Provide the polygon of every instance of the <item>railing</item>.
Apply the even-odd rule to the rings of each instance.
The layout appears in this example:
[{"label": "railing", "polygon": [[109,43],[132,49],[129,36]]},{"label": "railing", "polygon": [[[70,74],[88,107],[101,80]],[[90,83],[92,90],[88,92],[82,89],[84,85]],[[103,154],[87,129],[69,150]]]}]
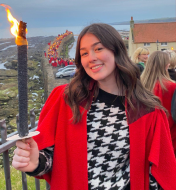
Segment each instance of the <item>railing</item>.
[{"label": "railing", "polygon": [[[14,135],[18,133],[16,132],[14,132],[8,135],[7,134],[7,129],[5,120],[0,120],[0,130],[1,134],[0,145],[0,154],[3,153],[3,163],[5,176],[6,186],[6,190],[12,190],[11,184],[10,169],[9,155],[9,151],[8,151],[11,147],[15,146],[16,140],[10,141],[6,141],[7,137],[13,136]],[[35,116],[34,109],[33,109],[31,110],[30,111],[30,124],[28,127],[30,132],[36,130],[38,123],[38,121],[35,121]],[[22,176],[22,182],[23,190],[27,190],[28,189],[27,185],[27,181],[26,174],[23,172],[21,172]],[[35,178],[35,184],[36,190],[40,190],[40,180]],[[50,187],[48,183],[46,181],[46,190],[50,190]],[[19,123],[18,118],[18,114],[16,118],[17,126]]]}]

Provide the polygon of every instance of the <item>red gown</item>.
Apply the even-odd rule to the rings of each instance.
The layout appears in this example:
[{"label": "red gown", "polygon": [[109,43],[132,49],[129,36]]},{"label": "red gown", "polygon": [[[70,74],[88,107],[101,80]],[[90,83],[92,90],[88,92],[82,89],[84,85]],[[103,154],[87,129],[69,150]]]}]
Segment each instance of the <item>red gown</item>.
[{"label": "red gown", "polygon": [[[169,114],[168,117],[169,124],[171,133],[172,141],[174,149],[175,154],[176,156],[176,124],[172,118],[171,113],[171,103],[174,92],[176,89],[176,83],[171,82],[169,81],[165,81],[164,84],[167,90],[168,91],[164,90],[161,89],[161,84],[160,86],[159,82],[156,83],[154,89],[154,94],[159,97],[163,106],[167,109]],[[176,104],[175,107],[176,109]]]},{"label": "red gown", "polygon": [[[53,167],[52,171],[40,177],[47,180],[51,187],[51,190],[88,190],[88,177],[87,154],[87,110],[83,109],[87,102],[83,102],[80,106],[80,110],[82,114],[82,120],[77,124],[73,124],[71,119],[72,117],[72,112],[69,106],[64,102],[63,93],[66,85],[62,85],[54,89],[47,100],[44,107],[41,112],[38,127],[39,135],[34,137],[34,138],[37,143],[40,150],[53,145],[55,146],[53,160]],[[151,173],[164,190],[176,190],[176,162],[172,145],[168,121],[165,114],[162,110],[154,109],[145,109],[145,106],[141,106],[140,113],[136,114],[126,103],[126,109],[127,121],[129,126],[130,144],[130,186],[131,190],[149,190],[149,165],[151,161],[152,163]],[[90,86],[90,90],[91,98],[93,98],[94,90],[93,86]]]}]

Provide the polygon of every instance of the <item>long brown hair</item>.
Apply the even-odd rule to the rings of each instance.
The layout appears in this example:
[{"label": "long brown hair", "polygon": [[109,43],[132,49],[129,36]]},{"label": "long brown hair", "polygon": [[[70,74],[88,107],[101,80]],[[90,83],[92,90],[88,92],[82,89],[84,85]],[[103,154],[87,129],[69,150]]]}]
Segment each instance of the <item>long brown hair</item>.
[{"label": "long brown hair", "polygon": [[167,66],[169,63],[169,56],[166,52],[158,51],[154,51],[150,56],[146,64],[146,66],[141,76],[141,80],[143,84],[148,90],[153,91],[153,89],[155,85],[156,81],[158,81],[160,83],[161,87],[163,90],[167,90],[163,82],[167,80],[173,82],[170,78],[167,68]]},{"label": "long brown hair", "polygon": [[[71,107],[73,114],[73,119],[74,123],[80,122],[81,116],[79,109],[79,105],[86,100],[87,102],[85,109],[88,109],[91,103],[91,97],[89,89],[89,85],[92,80],[88,74],[85,71],[81,63],[80,48],[80,43],[82,38],[85,34],[90,33],[94,35],[99,39],[103,46],[110,50],[114,53],[116,66],[116,80],[119,91],[123,92],[125,88],[126,92],[126,98],[128,103],[133,110],[138,109],[140,103],[145,105],[150,108],[161,107],[159,99],[150,92],[143,87],[140,81],[140,73],[136,65],[132,62],[128,56],[126,48],[122,39],[116,29],[111,26],[107,24],[99,23],[94,23],[84,28],[80,34],[77,41],[76,53],[75,62],[77,67],[77,71],[75,76],[65,90],[65,100],[67,104]],[[96,81],[95,86],[95,99],[98,93],[98,85]],[[136,100],[135,101],[137,105],[137,108],[134,107],[132,100]]]}]

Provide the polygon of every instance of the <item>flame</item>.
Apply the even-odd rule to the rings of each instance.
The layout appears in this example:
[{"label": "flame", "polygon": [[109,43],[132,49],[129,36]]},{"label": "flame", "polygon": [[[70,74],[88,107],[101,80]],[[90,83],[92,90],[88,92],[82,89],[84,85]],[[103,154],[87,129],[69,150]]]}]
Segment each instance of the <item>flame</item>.
[{"label": "flame", "polygon": [[[15,43],[19,46],[24,45],[28,45],[28,43],[27,39],[17,34],[19,34],[19,23],[12,15],[9,9],[10,7],[11,9],[11,7],[5,4],[0,4],[0,6],[1,6],[5,7],[6,13],[7,11],[7,16],[8,20],[12,25],[10,29],[11,33],[16,37]],[[26,34],[27,32],[27,27],[26,29]]]},{"label": "flame", "polygon": [[12,24],[11,28],[10,29],[11,33],[16,37],[18,36],[19,24],[19,23],[12,15],[9,9],[7,8],[6,7],[8,21]]},{"label": "flame", "polygon": [[[5,7],[6,13],[7,11],[7,16],[8,20],[12,25],[10,29],[11,33],[16,37],[18,36],[19,24],[19,23],[12,15],[9,9],[10,7],[11,9],[11,7],[5,4],[0,4],[0,6],[1,6]],[[27,32],[27,27],[26,29],[26,34]]]},{"label": "flame", "polygon": [[9,9],[10,7],[11,9],[11,7],[5,4],[0,4],[0,6],[1,6],[5,7],[6,13],[7,11],[7,16],[8,20],[12,25],[10,29],[11,33],[16,37],[18,36],[19,24],[19,23],[12,15]]}]

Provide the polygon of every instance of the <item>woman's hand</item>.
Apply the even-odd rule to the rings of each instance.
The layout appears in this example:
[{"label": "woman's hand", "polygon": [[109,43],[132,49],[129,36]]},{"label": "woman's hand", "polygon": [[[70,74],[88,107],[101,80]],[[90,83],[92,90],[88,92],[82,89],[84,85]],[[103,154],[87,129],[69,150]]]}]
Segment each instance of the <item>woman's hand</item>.
[{"label": "woman's hand", "polygon": [[21,141],[21,140],[16,142],[16,144],[17,148],[14,151],[14,155],[12,163],[12,165],[14,168],[23,172],[32,172],[38,167],[39,161],[39,152],[37,144],[33,139],[34,138],[27,138],[29,139],[25,139],[25,142]]}]

